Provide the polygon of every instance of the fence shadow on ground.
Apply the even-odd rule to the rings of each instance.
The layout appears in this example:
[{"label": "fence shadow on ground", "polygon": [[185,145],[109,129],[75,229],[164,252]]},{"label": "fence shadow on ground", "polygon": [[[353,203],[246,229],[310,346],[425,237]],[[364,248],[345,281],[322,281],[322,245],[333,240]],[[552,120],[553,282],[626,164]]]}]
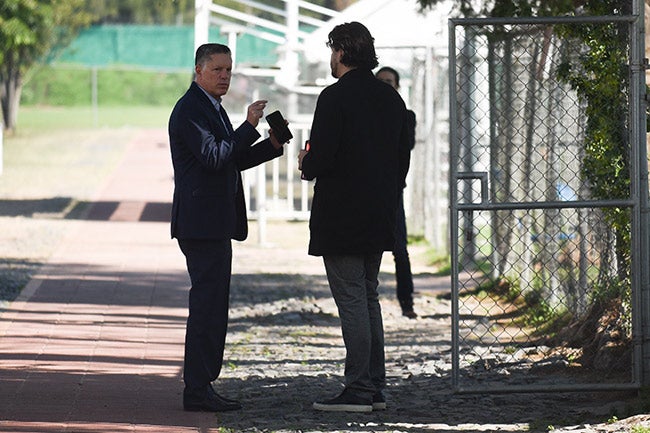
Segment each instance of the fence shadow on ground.
[{"label": "fence shadow on ground", "polygon": [[[82,424],[101,423],[106,425],[143,424],[154,426],[196,426],[254,432],[265,431],[399,431],[417,433],[436,431],[492,432],[504,426],[522,425],[520,431],[545,431],[548,425],[572,425],[585,422],[604,422],[617,411],[622,414],[621,395],[616,393],[516,394],[498,395],[454,394],[450,380],[448,318],[442,315],[410,321],[395,314],[398,307],[393,293],[383,294],[382,303],[386,306],[387,392],[389,410],[367,414],[323,413],[312,410],[313,401],[333,396],[341,390],[343,353],[339,325],[324,276],[289,274],[239,274],[233,276],[232,317],[224,369],[217,386],[222,394],[243,400],[244,410],[216,415],[183,412],[181,402],[182,333],[187,293],[186,276],[178,272],[160,273],[154,283],[145,272],[125,272],[118,275],[115,269],[88,266],[82,263],[49,269],[54,279],[45,281],[33,298],[41,307],[40,320],[64,325],[58,311],[46,312],[47,303],[66,301],[67,308],[78,308],[90,302],[106,306],[102,318],[106,326],[115,327],[141,322],[178,333],[168,355],[138,359],[119,350],[103,355],[78,350],[87,340],[70,341],[70,353],[41,354],[15,350],[6,360],[28,364],[35,356],[40,356],[38,367],[5,369],[0,373],[0,382],[9,402],[0,412],[4,420],[53,423],[74,421]],[[71,367],[87,361],[114,370],[119,367],[121,373],[103,373],[100,368],[86,373]],[[67,316],[78,327],[91,326],[84,310]],[[142,367],[173,369],[174,375],[138,373]],[[67,402],[54,420],[50,406],[70,399],[77,401],[71,410]],[[119,348],[128,344],[118,336],[103,342]],[[153,315],[147,312],[152,302],[164,312]],[[130,307],[128,312],[112,309],[116,304]],[[138,411],[122,411],[128,405],[137,405]],[[21,385],[31,388],[20,388],[19,399],[11,399]],[[87,342],[94,345],[95,334],[90,333]],[[116,278],[122,282],[123,289],[114,287]],[[66,339],[66,335],[51,335],[55,339]],[[50,371],[48,366],[56,366],[57,371]],[[22,385],[27,374],[31,379]]]},{"label": "fence shadow on ground", "polygon": [[54,197],[52,198],[28,199],[0,199],[0,217],[23,217],[43,219],[83,219],[93,221],[140,222],[169,222],[171,213],[171,202],[126,201],[87,201],[66,197]]}]

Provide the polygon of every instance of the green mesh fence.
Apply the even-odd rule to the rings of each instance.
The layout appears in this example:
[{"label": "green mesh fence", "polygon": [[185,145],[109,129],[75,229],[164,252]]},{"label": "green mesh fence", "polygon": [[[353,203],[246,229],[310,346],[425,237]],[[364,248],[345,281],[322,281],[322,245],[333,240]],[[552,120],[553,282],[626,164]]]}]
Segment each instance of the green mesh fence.
[{"label": "green mesh fence", "polygon": [[[56,59],[56,63],[76,64],[91,67],[130,66],[137,68],[164,70],[191,70],[194,62],[194,31],[192,26],[105,25],[92,27],[83,31],[70,46]],[[262,67],[274,66],[278,62],[277,44],[245,34],[240,34],[237,38],[237,61],[239,65],[248,65]],[[209,33],[209,42],[227,43],[227,35],[222,35],[219,28],[211,27]]]}]

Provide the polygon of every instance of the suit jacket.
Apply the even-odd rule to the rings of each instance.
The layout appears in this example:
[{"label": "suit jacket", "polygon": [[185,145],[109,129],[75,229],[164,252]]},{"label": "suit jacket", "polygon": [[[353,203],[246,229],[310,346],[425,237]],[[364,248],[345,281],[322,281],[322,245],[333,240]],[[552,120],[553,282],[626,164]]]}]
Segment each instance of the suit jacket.
[{"label": "suit jacket", "polygon": [[252,146],[260,136],[256,129],[247,121],[233,131],[226,114],[224,121],[230,126],[230,131],[225,128],[215,107],[201,88],[194,81],[185,94],[178,101],[171,114],[168,127],[174,175],[174,190],[171,220],[171,237],[181,239],[229,239],[244,240],[247,236],[247,219],[240,171],[252,167],[281,155],[283,150],[274,148],[268,138]]},{"label": "suit jacket", "polygon": [[404,183],[409,163],[409,150],[406,107],[398,93],[390,86],[375,78],[370,70],[354,69],[346,73],[335,83],[322,91],[318,98],[310,136],[310,150],[302,161],[302,171],[306,179],[316,179],[310,219],[310,235],[309,254],[314,255],[375,253],[392,250],[394,246],[394,230],[399,194]]}]

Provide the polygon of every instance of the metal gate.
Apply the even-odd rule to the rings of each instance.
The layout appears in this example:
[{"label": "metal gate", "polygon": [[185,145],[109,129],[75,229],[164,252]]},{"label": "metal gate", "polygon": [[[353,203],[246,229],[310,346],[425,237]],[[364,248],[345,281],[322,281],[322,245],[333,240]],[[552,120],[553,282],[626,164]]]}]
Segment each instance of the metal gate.
[{"label": "metal gate", "polygon": [[[641,289],[642,207],[647,205],[647,185],[640,181],[648,171],[638,161],[646,161],[643,117],[639,109],[644,92],[640,87],[640,60],[635,16],[516,19],[459,19],[450,21],[450,219],[452,271],[452,382],[457,392],[553,391],[588,389],[630,389],[640,387],[641,358],[640,317]],[[612,156],[611,175],[595,174],[593,141],[599,137],[589,136],[591,108],[566,80],[567,65],[579,65],[592,48],[568,36],[572,26],[614,26],[627,36],[627,66],[623,112],[612,114],[620,116],[620,153]],[[594,180],[597,176],[611,188],[607,193]]]}]

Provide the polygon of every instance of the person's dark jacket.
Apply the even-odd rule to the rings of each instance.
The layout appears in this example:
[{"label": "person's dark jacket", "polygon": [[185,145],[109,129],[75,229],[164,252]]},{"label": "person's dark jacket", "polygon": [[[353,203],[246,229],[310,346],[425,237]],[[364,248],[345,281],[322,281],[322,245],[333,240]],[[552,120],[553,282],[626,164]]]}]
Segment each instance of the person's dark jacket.
[{"label": "person's dark jacket", "polygon": [[[416,140],[416,114],[411,110],[407,110],[406,124],[407,132],[407,138],[409,150],[408,160],[407,167],[410,167],[410,153],[414,148]],[[404,177],[404,181],[402,184],[402,189],[406,188],[406,174]]]},{"label": "person's dark jacket", "polygon": [[252,146],[260,135],[251,123],[244,121],[230,136],[224,126],[215,107],[201,88],[194,81],[183,97],[178,101],[171,114],[168,126],[172,159],[174,170],[174,190],[171,220],[171,237],[181,239],[229,239],[244,240],[248,233],[246,210],[240,171],[260,164],[283,154],[282,148],[276,150],[268,138]]},{"label": "person's dark jacket", "polygon": [[354,69],[346,73],[334,84],[323,90],[317,101],[310,137],[310,150],[302,161],[302,173],[307,180],[316,179],[311,210],[309,254],[318,256],[375,253],[392,250],[394,246],[394,228],[398,198],[408,170],[409,150],[406,107],[398,93],[390,86],[375,78],[370,70]]}]

